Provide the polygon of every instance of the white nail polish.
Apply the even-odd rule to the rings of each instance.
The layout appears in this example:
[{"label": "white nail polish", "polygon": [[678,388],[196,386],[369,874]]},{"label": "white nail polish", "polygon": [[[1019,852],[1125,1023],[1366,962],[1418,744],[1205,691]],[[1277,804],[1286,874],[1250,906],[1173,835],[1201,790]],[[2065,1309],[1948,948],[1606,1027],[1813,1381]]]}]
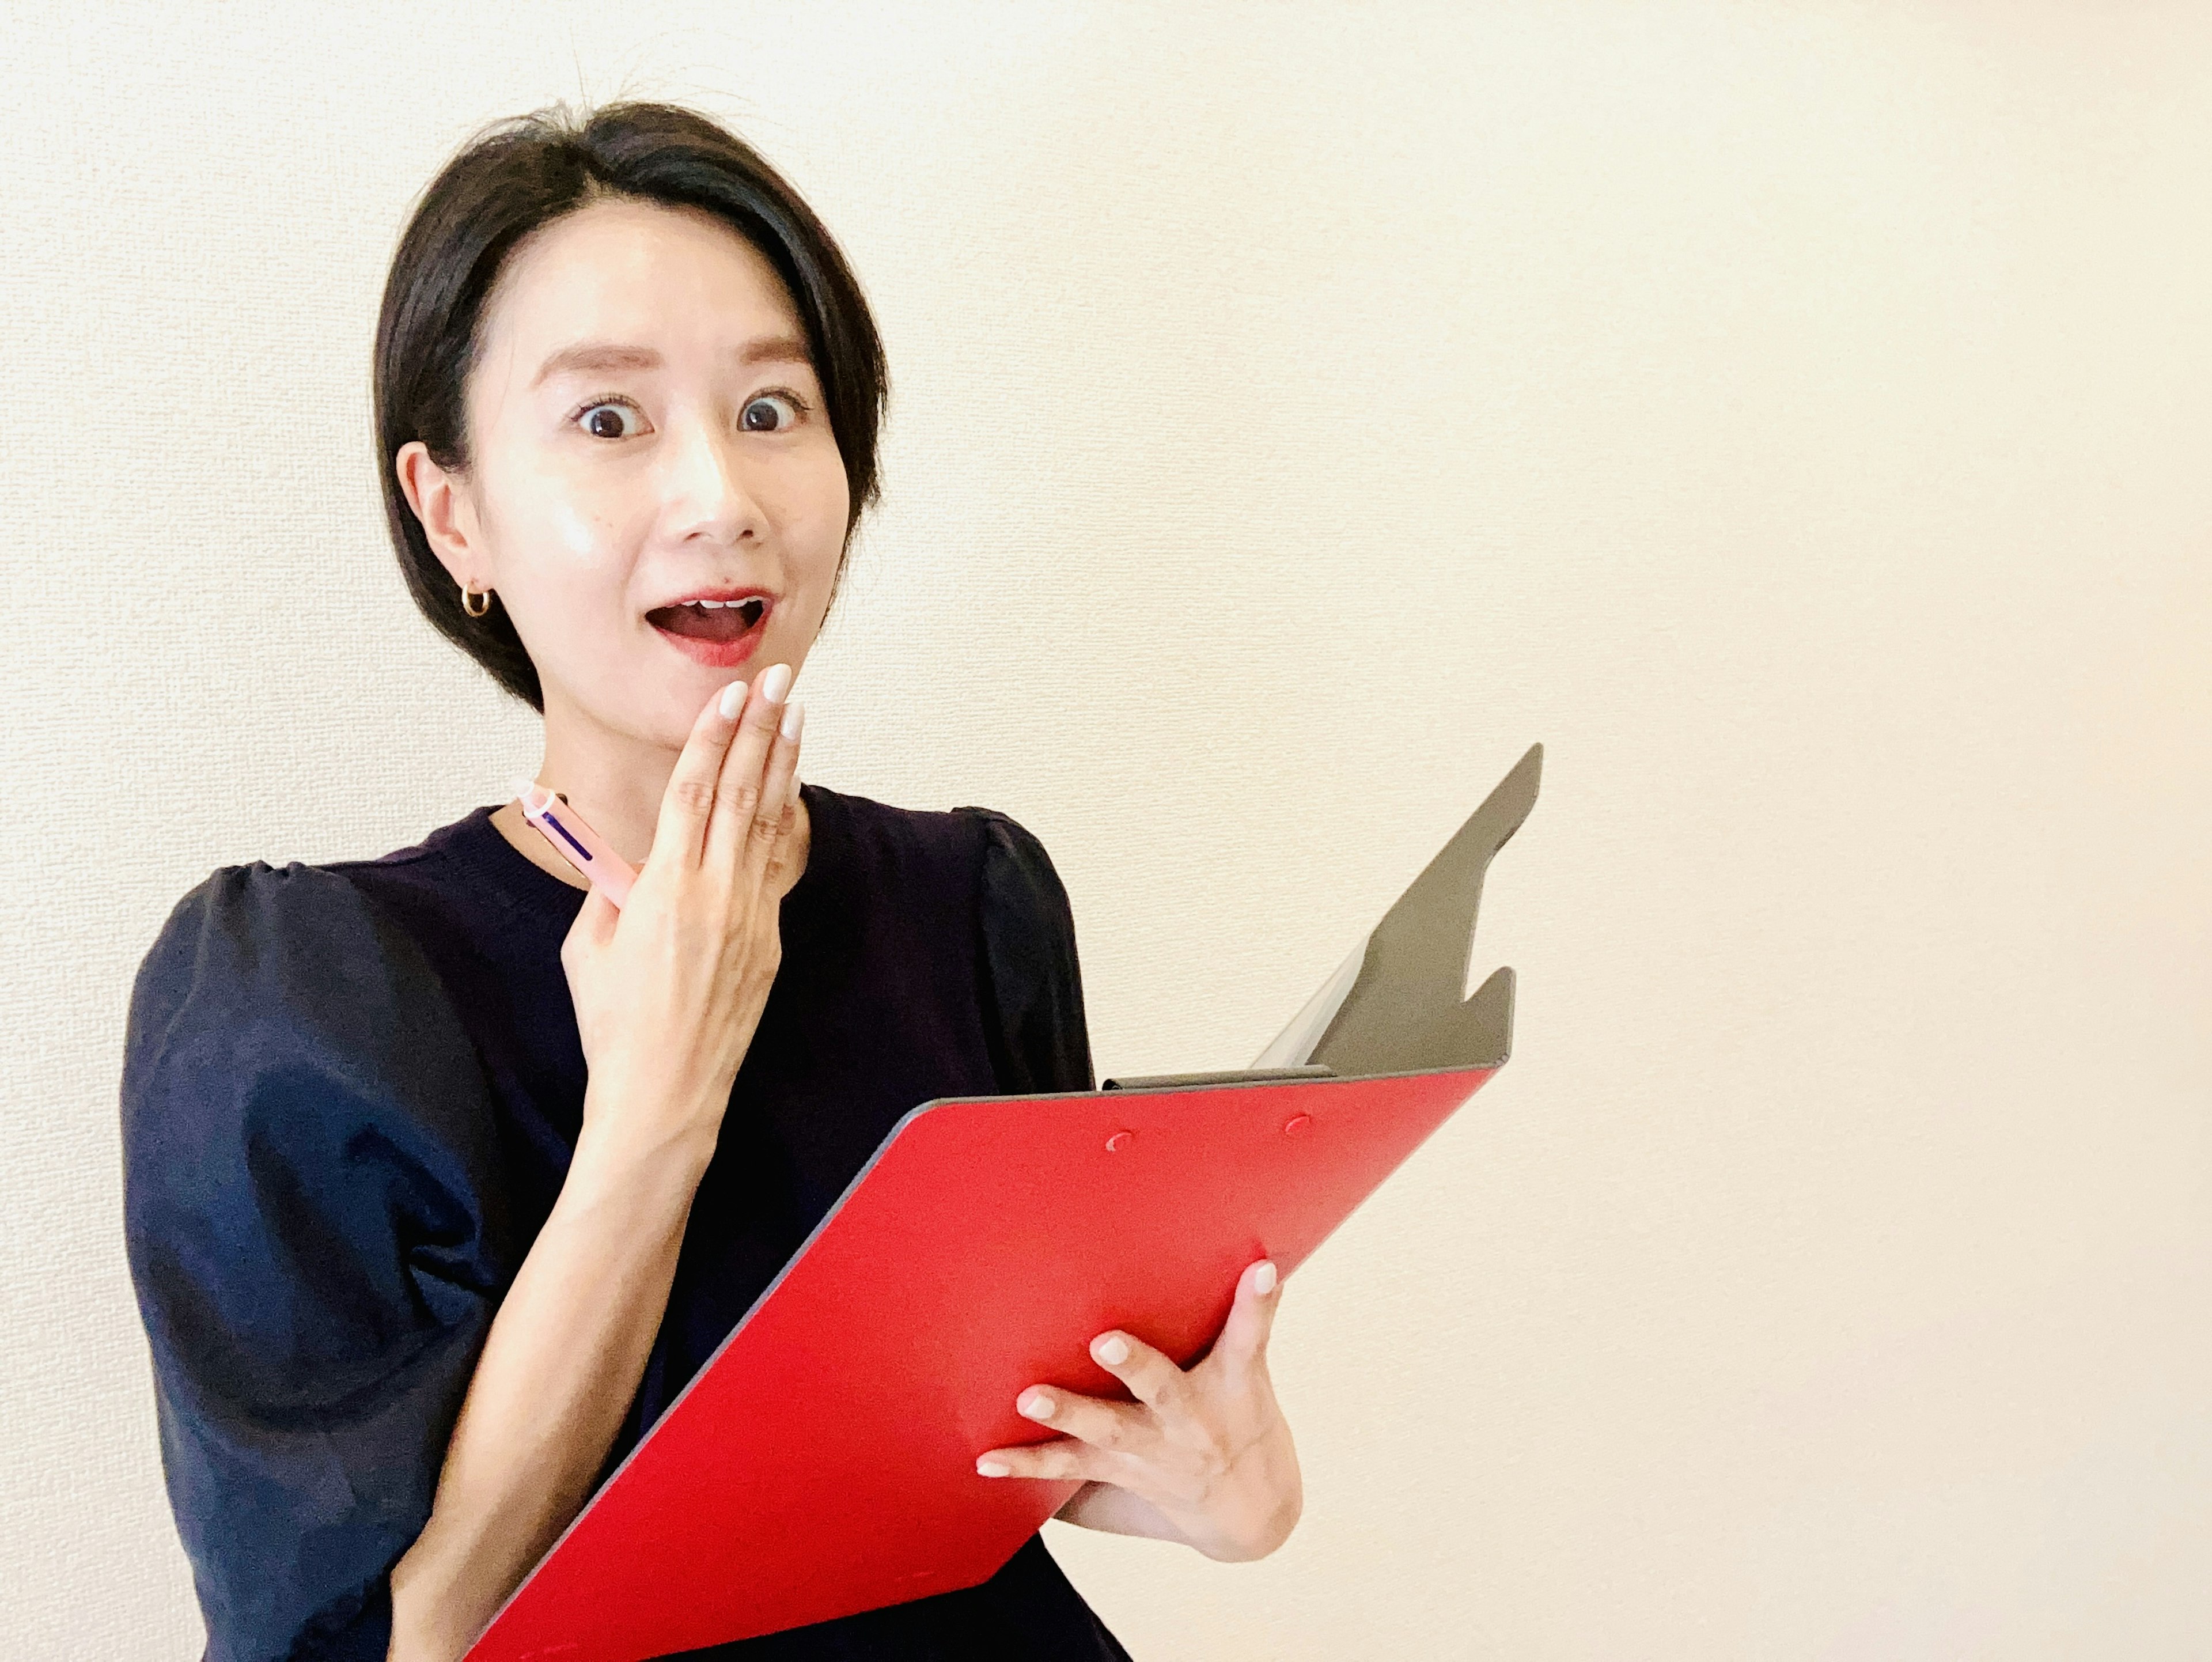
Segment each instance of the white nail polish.
[{"label": "white nail polish", "polygon": [[796,740],[800,735],[804,721],[805,706],[803,702],[794,700],[786,706],[780,729],[782,737],[787,740]]},{"label": "white nail polish", "polygon": [[720,715],[725,719],[735,719],[743,705],[747,691],[747,683],[741,680],[730,684],[722,693],[719,707]]},{"label": "white nail polish", "polygon": [[1101,1341],[1097,1346],[1096,1353],[1098,1360],[1108,1365],[1118,1365],[1127,1361],[1130,1354],[1128,1344],[1118,1335],[1111,1335]]},{"label": "white nail polish", "polygon": [[1003,1463],[980,1458],[975,1469],[979,1474],[987,1477],[1001,1477],[1010,1475],[1011,1468]]},{"label": "white nail polish", "polygon": [[789,690],[793,673],[789,664],[779,663],[769,667],[763,677],[762,688],[764,700],[771,704],[781,703]]},{"label": "white nail polish", "polygon": [[1027,1417],[1040,1420],[1049,1418],[1054,1406],[1049,1396],[1040,1394],[1025,1397],[1018,1405],[1018,1410]]},{"label": "white nail polish", "polygon": [[1253,1282],[1255,1291],[1263,1297],[1273,1292],[1277,1283],[1277,1271],[1272,1262],[1262,1262],[1254,1273]]}]

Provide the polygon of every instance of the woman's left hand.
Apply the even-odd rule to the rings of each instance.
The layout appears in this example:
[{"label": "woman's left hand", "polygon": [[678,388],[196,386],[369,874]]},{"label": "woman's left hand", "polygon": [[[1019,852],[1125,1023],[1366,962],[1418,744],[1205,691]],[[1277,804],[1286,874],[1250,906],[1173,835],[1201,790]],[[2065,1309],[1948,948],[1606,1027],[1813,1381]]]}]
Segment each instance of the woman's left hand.
[{"label": "woman's left hand", "polygon": [[1101,1333],[1090,1344],[1092,1358],[1128,1387],[1137,1401],[1127,1403],[1091,1397],[1054,1386],[1031,1386],[1018,1397],[1017,1411],[1067,1434],[1051,1442],[988,1451],[976,1463],[981,1476],[1087,1480],[1058,1516],[1093,1527],[1182,1541],[1217,1561],[1249,1560],[1269,1555],[1289,1536],[1300,1513],[1303,1488],[1291,1434],[1273,1397],[1265,1348],[1279,1293],[1275,1267],[1263,1259],[1241,1275],[1229,1317],[1207,1355],[1187,1372],[1158,1350],[1120,1329]]}]

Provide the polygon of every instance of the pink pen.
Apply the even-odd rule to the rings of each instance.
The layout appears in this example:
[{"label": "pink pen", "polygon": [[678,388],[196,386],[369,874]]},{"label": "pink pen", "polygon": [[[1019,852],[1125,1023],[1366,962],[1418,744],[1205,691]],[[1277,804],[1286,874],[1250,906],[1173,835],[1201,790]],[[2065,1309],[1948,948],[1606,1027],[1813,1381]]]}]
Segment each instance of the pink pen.
[{"label": "pink pen", "polygon": [[514,786],[526,819],[544,836],[555,849],[618,908],[624,903],[637,876],[636,870],[622,859],[605,839],[591,828],[563,798],[534,782],[517,781]]}]

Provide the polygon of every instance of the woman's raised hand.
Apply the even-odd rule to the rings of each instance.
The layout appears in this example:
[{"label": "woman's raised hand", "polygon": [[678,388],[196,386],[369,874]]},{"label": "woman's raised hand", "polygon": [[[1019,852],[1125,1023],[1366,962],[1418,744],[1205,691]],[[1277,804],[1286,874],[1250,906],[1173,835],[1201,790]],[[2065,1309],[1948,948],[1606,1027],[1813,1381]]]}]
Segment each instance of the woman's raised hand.
[{"label": "woman's raised hand", "polygon": [[781,663],[769,667],[752,687],[732,682],[701,711],[665,791],[652,848],[625,904],[618,909],[595,888],[589,892],[561,951],[590,1075],[583,1137],[618,1141],[633,1155],[690,1152],[702,1162],[711,1154],[735,1076],[752,1039],[781,962],[780,901],[796,878],[797,764],[804,706],[785,702],[793,672]]},{"label": "woman's raised hand", "polygon": [[714,1153],[732,1083],[755,1032],[781,960],[779,908],[800,863],[795,769],[803,710],[785,702],[793,672],[777,664],[749,688],[732,683],[699,714],[665,791],[650,853],[621,909],[592,889],[561,949],[589,1072],[580,1135],[556,1201],[498,1306],[445,1455],[431,1519],[392,1572],[392,1658],[457,1658],[586,1501],[636,1390],[664,1313],[697,1184]]}]

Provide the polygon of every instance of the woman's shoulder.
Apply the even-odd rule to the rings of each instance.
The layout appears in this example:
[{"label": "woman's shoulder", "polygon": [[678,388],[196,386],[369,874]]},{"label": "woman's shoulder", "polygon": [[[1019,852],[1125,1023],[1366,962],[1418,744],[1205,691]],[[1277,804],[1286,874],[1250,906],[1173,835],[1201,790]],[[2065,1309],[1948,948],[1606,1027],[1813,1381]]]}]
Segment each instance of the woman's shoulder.
[{"label": "woman's shoulder", "polygon": [[1012,879],[1024,883],[1043,880],[1057,889],[1059,879],[1042,839],[1012,813],[996,807],[968,804],[941,810],[901,807],[860,795],[819,789],[809,784],[810,808],[819,818],[823,805],[839,819],[838,828],[858,853],[893,867],[935,865],[946,876],[957,872],[978,881],[987,889]]},{"label": "woman's shoulder", "polygon": [[319,924],[327,919],[358,913],[365,898],[349,870],[364,862],[347,861],[316,865],[294,861],[280,864],[258,860],[216,867],[176,901],[161,931],[162,938],[185,928],[220,928],[253,932]]},{"label": "woman's shoulder", "polygon": [[218,867],[174,903],[141,963],[133,991],[134,1016],[149,1019],[190,997],[221,996],[242,1015],[290,1014],[295,1009],[335,1014],[379,983],[410,966],[412,943],[386,911],[342,867],[256,861]]},{"label": "woman's shoulder", "polygon": [[[816,846],[837,850],[817,875],[817,881],[858,878],[855,887],[897,895],[896,912],[940,942],[975,942],[988,1037],[1002,1090],[1089,1090],[1092,1075],[1074,919],[1067,892],[1042,839],[1015,815],[998,807],[968,804],[945,810],[902,809],[869,799],[818,790],[808,785],[810,808],[823,807],[831,832]],[[841,860],[854,860],[866,869],[830,874]]]},{"label": "woman's shoulder", "polygon": [[434,983],[422,946],[427,909],[464,889],[453,866],[460,839],[482,812],[382,856],[316,863],[257,860],[217,867],[174,903],[141,962],[132,998],[135,1026],[190,997],[228,999],[270,1020],[339,1016],[379,989],[407,989],[426,995]]},{"label": "woman's shoulder", "polygon": [[483,1091],[473,1048],[442,983],[416,939],[342,867],[258,861],[218,867],[175,903],[140,964],[127,1009],[120,1095],[127,1160],[179,1155],[245,1157],[258,1137],[326,1136],[341,1141],[370,1126],[473,1140],[471,1101]]}]

